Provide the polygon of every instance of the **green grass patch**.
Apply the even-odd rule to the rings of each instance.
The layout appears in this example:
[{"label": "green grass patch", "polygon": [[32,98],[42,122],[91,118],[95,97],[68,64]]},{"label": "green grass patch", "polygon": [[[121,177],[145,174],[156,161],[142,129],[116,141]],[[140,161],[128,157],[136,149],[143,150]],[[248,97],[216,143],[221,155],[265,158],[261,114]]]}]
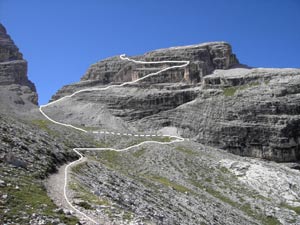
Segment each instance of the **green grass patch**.
[{"label": "green grass patch", "polygon": [[239,88],[240,87],[227,87],[229,88],[224,88],[223,90],[223,94],[227,97],[229,97],[234,96],[234,95]]},{"label": "green grass patch", "polygon": [[108,148],[112,145],[109,143],[97,141],[94,141],[94,143],[93,141],[94,147],[99,148]]},{"label": "green grass patch", "polygon": [[260,221],[262,225],[278,225],[282,224],[276,219],[278,218],[268,216],[268,217],[255,211],[248,202],[243,204],[236,202],[225,196],[223,194],[216,190],[208,186],[206,186],[195,181],[191,181],[191,184],[205,191],[211,195],[225,203],[226,203],[238,209],[239,209],[249,216]]},{"label": "green grass patch", "polygon": [[89,210],[93,209],[91,205],[88,203],[84,201],[77,203],[77,205],[85,209]]},{"label": "green grass patch", "polygon": [[[110,206],[111,204],[108,200],[103,198],[103,199],[94,194],[89,191],[83,186],[73,181],[69,183],[69,188],[76,192],[76,198],[78,198],[86,202],[87,203],[90,203],[97,205],[101,205]],[[89,206],[87,205],[88,204],[82,203],[86,205],[81,207],[86,207],[91,208],[91,205],[89,204]]]},{"label": "green grass patch", "polygon": [[172,140],[172,138],[170,137],[151,137],[151,140],[159,142],[171,142]]},{"label": "green grass patch", "polygon": [[146,148],[141,148],[137,150],[132,153],[133,156],[137,158],[138,158],[145,154],[146,150]]},{"label": "green grass patch", "polygon": [[131,221],[132,219],[132,215],[134,215],[130,212],[126,211],[125,213],[124,211],[123,217],[122,215],[123,220]]},{"label": "green grass patch", "polygon": [[[67,216],[61,213],[55,212],[54,211],[57,207],[48,196],[46,191],[44,187],[41,182],[29,176],[21,176],[23,177],[18,177],[16,182],[16,177],[12,177],[5,181],[8,183],[9,182],[13,185],[0,188],[0,192],[8,195],[7,203],[5,203],[5,207],[10,209],[6,214],[2,213],[4,221],[8,220],[15,221],[15,219],[19,217],[18,224],[29,224],[30,218],[26,218],[22,216],[22,212],[28,215],[32,215],[34,213],[38,215],[42,215],[50,217],[54,217],[58,218],[63,222],[69,225],[73,225],[77,223],[78,219],[72,216]],[[19,188],[15,188],[17,184]]]},{"label": "green grass patch", "polygon": [[287,209],[295,211],[299,216],[300,214],[300,207],[297,207],[291,206],[285,203],[282,203],[280,206]]},{"label": "green grass patch", "polygon": [[224,202],[232,206],[237,207],[238,207],[238,203],[233,201],[229,198],[225,196],[218,191],[208,186],[206,186],[200,183],[195,181],[191,181],[191,184],[207,192],[211,195],[215,197],[216,198],[217,198],[223,202]]},{"label": "green grass patch", "polygon": [[183,193],[192,193],[192,190],[189,189],[168,179],[164,177],[158,176],[148,176],[149,179],[153,181],[157,182],[165,186],[172,188],[177,191]]},{"label": "green grass patch", "polygon": [[49,126],[51,122],[47,120],[37,119],[33,119],[35,120],[31,120],[32,123],[37,126],[41,129],[52,135],[55,135],[55,132],[49,128]]},{"label": "green grass patch", "polygon": [[186,148],[182,146],[177,146],[175,149],[178,151],[183,152],[185,154],[189,155],[193,155],[197,154],[197,153],[190,149]]},{"label": "green grass patch", "polygon": [[235,95],[235,93],[239,90],[244,90],[251,87],[257,86],[261,83],[257,82],[253,82],[253,83],[238,86],[228,87],[223,89],[223,93],[226,97],[230,97]]},{"label": "green grass patch", "polygon": [[80,163],[78,165],[74,166],[71,168],[72,172],[77,173],[79,173],[83,167],[85,167],[87,164],[87,162],[84,162]]},{"label": "green grass patch", "polygon": [[114,164],[118,162],[119,161],[119,157],[120,153],[116,151],[108,150],[103,150],[105,151],[101,151],[100,154],[101,159],[102,159],[107,162],[111,164]]},{"label": "green grass patch", "polygon": [[229,174],[231,172],[225,167],[221,167],[220,170],[222,173]]}]

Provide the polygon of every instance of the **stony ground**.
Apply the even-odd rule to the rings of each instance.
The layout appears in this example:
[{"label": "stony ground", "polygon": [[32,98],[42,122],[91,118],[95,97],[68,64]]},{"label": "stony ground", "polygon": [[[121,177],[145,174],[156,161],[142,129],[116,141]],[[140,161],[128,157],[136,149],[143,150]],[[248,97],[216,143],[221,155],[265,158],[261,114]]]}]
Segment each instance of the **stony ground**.
[{"label": "stony ground", "polygon": [[[72,179],[69,184],[69,195],[76,207],[95,218],[101,218],[104,224],[266,224],[300,224],[300,180],[298,179],[300,172],[285,165],[249,158],[243,158],[225,152],[221,150],[205,147],[192,141],[165,146],[150,144],[125,152],[101,151],[102,152],[84,151],[87,161],[72,168]],[[105,139],[100,138],[99,142],[106,146],[110,144],[114,147],[114,141],[105,136]],[[126,145],[125,140],[122,145]]]},{"label": "stony ground", "polygon": [[78,219],[70,215],[65,215],[62,208],[57,207],[48,196],[45,188],[44,181],[50,173],[55,172],[58,166],[76,158],[76,155],[72,152],[72,148],[80,146],[94,146],[95,142],[91,137],[85,136],[78,132],[56,126],[42,119],[38,114],[33,112],[34,116],[21,119],[6,115],[0,113],[0,214],[0,224],[30,224],[34,225],[39,224],[76,224]]},{"label": "stony ground", "polygon": [[[146,130],[151,132],[176,127],[174,133],[197,140],[198,144],[191,141],[169,145],[148,144],[126,152],[102,151],[84,151],[86,161],[73,167],[71,172],[72,178],[68,185],[68,196],[78,209],[105,224],[143,224],[174,225],[178,224],[223,225],[250,224],[275,225],[279,224],[292,225],[300,224],[300,193],[299,164],[280,164],[232,155],[221,150],[202,146],[199,142],[228,150],[236,154],[287,162],[299,160],[300,113],[299,103],[300,69],[251,69],[239,64],[228,43],[215,42],[197,45],[157,50],[132,58],[147,61],[176,60],[189,60],[190,64],[186,68],[166,71],[159,76],[152,77],[132,86],[117,88],[104,92],[88,92],[46,109],[56,120],[76,124],[90,130],[97,128],[118,132],[142,132]],[[27,63],[0,23],[0,198],[0,224],[35,224],[73,225],[87,222],[71,212],[60,193],[63,180],[62,168],[46,182],[49,174],[57,172],[58,167],[76,159],[72,147],[110,147],[121,148],[146,140],[121,137],[101,136],[95,137],[49,123],[37,110],[38,98],[34,84],[27,78]],[[52,99],[59,98],[80,89],[134,80],[159,69],[153,65],[142,66],[114,57],[93,64],[78,83],[65,86]],[[159,140],[166,142],[168,138]]]}]

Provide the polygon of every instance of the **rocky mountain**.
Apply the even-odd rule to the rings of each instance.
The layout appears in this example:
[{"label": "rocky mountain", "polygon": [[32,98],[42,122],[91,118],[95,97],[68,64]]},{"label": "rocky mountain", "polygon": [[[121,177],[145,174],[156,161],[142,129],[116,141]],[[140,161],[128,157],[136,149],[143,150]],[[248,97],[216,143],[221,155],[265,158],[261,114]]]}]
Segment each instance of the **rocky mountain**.
[{"label": "rocky mountain", "polygon": [[60,223],[73,225],[77,223],[78,219],[71,215],[65,215],[62,210],[54,204],[47,194],[44,183],[44,179],[51,173],[55,172],[59,166],[67,162],[76,158],[72,148],[82,146],[93,146],[95,143],[91,137],[56,126],[44,120],[37,109],[38,98],[34,84],[27,78],[27,63],[18,49],[7,33],[5,28],[0,23],[0,224],[30,224],[34,225],[39,224],[58,224]]},{"label": "rocky mountain", "polygon": [[[273,69],[251,68],[239,64],[228,43],[219,42],[157,50],[141,56],[131,57],[136,60],[153,61],[187,60],[191,63],[185,68],[175,68],[134,84],[103,90],[89,90],[44,107],[43,111],[51,118],[86,129],[87,133],[53,123],[43,116],[37,109],[37,95],[33,84],[28,80],[26,71],[27,63],[1,24],[0,31],[0,48],[1,52],[0,75],[0,224],[44,224],[65,225],[96,224],[86,217],[92,218],[97,224],[164,225],[188,224],[193,225],[237,225],[295,225],[300,224],[300,196],[299,163],[280,163],[263,160],[290,161],[299,160],[299,76],[299,69]],[[138,79],[148,74],[176,64],[168,62],[161,64],[138,64],[113,57],[92,65],[78,83],[65,86],[53,96],[54,100],[83,89],[104,87]],[[123,136],[119,132],[142,134],[171,134],[186,137],[185,141],[171,143],[173,137],[159,136]],[[71,163],[79,157],[73,150],[75,147],[83,156],[82,162]],[[126,151],[112,151],[134,145],[138,145]],[[99,131],[107,130],[111,133],[93,133]],[[238,155],[259,157],[257,158],[242,157]],[[66,175],[67,171],[67,184],[64,192]]]},{"label": "rocky mountain", "polygon": [[[107,130],[142,132],[148,131],[152,132],[175,128],[180,135],[206,145],[217,147],[242,156],[249,156],[278,161],[296,161],[300,159],[300,105],[300,69],[273,69],[251,68],[240,64],[228,43],[222,42],[213,42],[196,45],[170,48],[153,51],[140,56],[130,58],[149,62],[168,60],[173,61],[187,60],[191,63],[185,68],[168,70],[156,76],[151,77],[134,84],[102,91],[84,92],[77,95],[67,102],[61,102],[47,109],[49,114],[58,120],[91,127],[100,127]],[[134,80],[174,64],[166,63],[161,65],[153,64],[139,64],[122,60],[118,57],[113,57],[93,64],[82,78],[80,82],[65,86],[53,96],[52,101],[81,89],[100,87],[110,84],[115,84]]]},{"label": "rocky mountain", "polygon": [[38,98],[35,86],[28,78],[27,73],[27,64],[19,50],[16,46],[13,41],[7,33],[5,27],[0,23],[0,96],[1,94],[0,102],[1,106],[1,111],[20,113],[20,112],[27,111],[31,109],[38,104]]}]

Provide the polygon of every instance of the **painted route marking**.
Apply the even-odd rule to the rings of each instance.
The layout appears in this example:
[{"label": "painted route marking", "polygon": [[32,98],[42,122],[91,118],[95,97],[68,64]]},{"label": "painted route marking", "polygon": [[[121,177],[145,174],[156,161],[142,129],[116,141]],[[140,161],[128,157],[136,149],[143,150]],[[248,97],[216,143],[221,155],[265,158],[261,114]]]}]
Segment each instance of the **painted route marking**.
[{"label": "painted route marking", "polygon": [[[64,197],[69,206],[75,211],[82,216],[91,222],[95,224],[100,224],[83,212],[77,209],[69,200],[67,196],[68,172],[69,167],[75,164],[78,164],[84,160],[84,156],[78,151],[84,151],[89,150],[98,151],[109,150],[121,152],[122,151],[126,151],[140,146],[148,143],[152,143],[164,145],[167,145],[178,142],[182,142],[186,139],[178,136],[165,135],[149,134],[138,134],[122,133],[118,133],[106,131],[94,131],[91,133],[98,134],[105,134],[130,136],[139,137],[167,137],[176,139],[169,142],[149,141],[144,141],[138,144],[130,146],[126,148],[121,149],[107,148],[74,148],[73,150],[80,158],[68,164],[65,169],[64,192]],[[116,87],[124,87],[122,86],[133,84],[145,79],[159,74],[165,71],[176,68],[181,68],[186,67],[189,63],[189,61],[163,61],[151,62],[134,60],[124,56],[125,54],[120,55],[120,59],[125,60],[139,64],[154,64],[175,63],[179,63],[182,65],[177,65],[164,68],[156,72],[152,73],[140,78],[133,81],[127,82],[117,85],[112,85],[102,88],[92,88],[84,89],[77,91],[70,95],[65,96],[61,98],[39,107],[39,110],[44,117],[50,121],[56,124],[63,126],[72,128],[80,131],[88,134],[88,131],[82,128],[74,126],[70,124],[59,122],[49,117],[42,109],[48,106],[52,105],[61,101],[72,97],[79,93],[86,92],[106,90]]]}]

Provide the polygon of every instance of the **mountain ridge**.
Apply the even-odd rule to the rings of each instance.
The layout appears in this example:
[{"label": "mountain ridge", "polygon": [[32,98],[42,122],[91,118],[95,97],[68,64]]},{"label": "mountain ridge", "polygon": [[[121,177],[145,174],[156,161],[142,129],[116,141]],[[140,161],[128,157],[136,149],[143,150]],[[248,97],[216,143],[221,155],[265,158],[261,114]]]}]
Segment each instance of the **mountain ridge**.
[{"label": "mountain ridge", "polygon": [[[77,210],[104,224],[148,225],[152,224],[165,225],[197,224],[206,225],[282,225],[295,225],[300,223],[300,194],[299,163],[278,163],[261,159],[284,162],[297,160],[299,155],[299,92],[300,88],[299,69],[251,69],[238,64],[226,69],[216,69],[230,64],[229,48],[225,47],[224,51],[217,47],[217,55],[226,57],[211,57],[207,49],[201,50],[197,57],[209,56],[206,61],[193,61],[189,70],[171,70],[159,76],[134,84],[102,91],[87,91],[62,100],[44,108],[49,115],[56,120],[81,127],[89,132],[81,132],[50,122],[38,112],[37,105],[27,99],[23,92],[24,84],[12,78],[12,83],[1,85],[0,106],[0,224],[55,224],[68,225],[91,224]],[[71,85],[59,92],[55,98],[89,87],[104,87],[143,76],[164,67],[138,67],[132,64],[126,65],[128,70],[106,70],[102,61],[98,70],[88,75],[95,80],[87,80]],[[73,166],[65,173],[64,167],[77,159],[73,149],[83,149],[85,160]],[[185,137],[184,141],[169,143],[172,139],[165,136],[157,138],[156,133],[180,135]],[[18,70],[7,75],[27,79],[25,70]],[[151,132],[151,136],[129,136],[129,132],[140,134]],[[128,151],[119,152],[107,150],[128,148],[135,145]],[[76,210],[65,203],[65,193]],[[104,68],[114,79],[105,80]],[[14,102],[15,95],[23,99],[24,104]],[[17,60],[11,58],[8,63],[13,69]],[[103,151],[87,151],[88,148],[107,149]],[[151,55],[149,59],[157,57],[164,58],[163,55]],[[119,61],[115,61],[112,68],[118,68]],[[191,52],[186,51],[187,59]],[[144,145],[138,144],[150,140]],[[65,191],[61,189],[67,183]],[[120,135],[123,130],[127,135]],[[165,143],[160,146],[157,141]],[[15,52],[11,54],[19,57]],[[15,90],[17,86],[21,91]]]},{"label": "mountain ridge", "polygon": [[28,79],[27,72],[27,61],[23,59],[23,55],[19,51],[19,50],[11,38],[7,33],[5,28],[0,22],[0,84],[1,88],[0,91],[1,99],[0,97],[1,105],[6,105],[0,109],[9,112],[13,112],[19,115],[23,111],[27,112],[34,108],[38,105],[38,96],[35,85]]},{"label": "mountain ridge", "polygon": [[[108,91],[82,93],[65,106],[61,106],[59,111],[52,107],[49,113],[69,122],[94,127],[101,127],[106,130],[129,130],[135,132],[140,130],[159,131],[169,127],[184,137],[206,144],[223,149],[242,156],[250,156],[278,161],[298,161],[300,156],[300,146],[298,138],[298,129],[291,129],[288,127],[298,127],[300,110],[297,106],[299,101],[297,97],[300,73],[300,69],[285,69],[253,68],[241,65],[227,42],[213,42],[178,48],[174,47],[152,51],[140,56],[134,56],[133,59],[151,62],[166,60],[190,60],[189,65],[183,69],[166,71],[159,75],[142,81],[131,86],[121,87]],[[121,83],[137,79],[162,68],[154,65],[140,65],[129,62],[122,62],[117,56],[94,63],[79,82],[65,86],[56,93],[51,99],[54,100],[82,89]],[[275,109],[271,110],[266,105],[270,105]],[[100,114],[106,115],[105,120]],[[89,110],[93,108],[93,113]],[[277,123],[281,123],[281,127]]]}]

